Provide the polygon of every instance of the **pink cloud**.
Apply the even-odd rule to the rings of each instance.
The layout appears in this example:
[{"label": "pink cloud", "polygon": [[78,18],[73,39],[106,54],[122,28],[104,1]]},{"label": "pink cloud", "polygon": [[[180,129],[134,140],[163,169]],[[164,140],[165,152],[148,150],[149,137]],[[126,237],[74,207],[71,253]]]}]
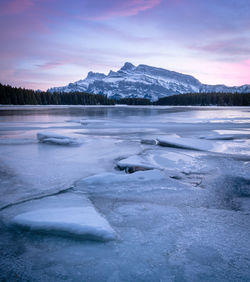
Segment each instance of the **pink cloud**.
[{"label": "pink cloud", "polygon": [[214,53],[214,52],[232,55],[249,54],[250,50],[249,44],[250,40],[246,38],[233,38],[235,39],[215,41],[207,44],[199,45],[193,45],[189,47],[192,49],[208,52]]},{"label": "pink cloud", "polygon": [[126,1],[121,3],[121,5],[115,5],[113,10],[110,10],[109,13],[112,16],[117,16],[115,15],[124,16],[130,16],[138,14],[140,12],[145,11],[152,8],[157,5],[160,4],[161,0],[135,0],[131,1]]},{"label": "pink cloud", "polygon": [[4,9],[5,13],[12,14],[18,14],[23,12],[33,7],[34,5],[34,4],[33,0],[13,0],[11,1],[5,5]]},{"label": "pink cloud", "polygon": [[[224,64],[236,64],[241,66],[239,71],[243,71],[241,67],[245,65],[249,57],[250,49],[250,39],[246,37],[242,36],[243,37],[237,37],[220,40],[214,39],[209,42],[206,42],[189,45],[188,48],[192,50],[195,55],[201,57],[206,56],[213,61],[217,61],[219,65]],[[243,78],[245,72],[245,68],[243,72],[240,73]],[[232,75],[235,72],[231,71]],[[225,71],[227,68],[225,66]]]},{"label": "pink cloud", "polygon": [[60,61],[62,62],[49,62],[42,64],[36,65],[39,69],[44,70],[48,70],[53,69],[59,66],[61,66],[67,63],[69,63],[69,61],[63,61],[65,62]]}]

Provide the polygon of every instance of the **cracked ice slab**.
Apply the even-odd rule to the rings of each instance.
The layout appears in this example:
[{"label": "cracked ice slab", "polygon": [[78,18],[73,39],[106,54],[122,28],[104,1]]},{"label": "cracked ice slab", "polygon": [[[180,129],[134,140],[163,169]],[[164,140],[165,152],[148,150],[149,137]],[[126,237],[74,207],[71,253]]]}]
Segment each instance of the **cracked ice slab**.
[{"label": "cracked ice slab", "polygon": [[82,143],[78,139],[70,137],[55,133],[51,132],[41,132],[37,133],[37,139],[40,141],[38,142],[54,144],[59,145],[79,145]]},{"label": "cracked ice slab", "polygon": [[115,233],[114,231],[105,218],[100,215],[91,205],[87,207],[77,207],[59,208],[43,209],[25,213],[16,216],[13,220],[14,224],[29,230],[52,234],[67,236],[78,237],[83,239],[94,240],[107,241],[115,239]]},{"label": "cracked ice slab", "polygon": [[229,141],[233,140],[242,139],[250,139],[250,134],[220,134],[222,135],[218,134],[210,134],[212,135],[205,136],[201,136],[200,139],[211,140],[219,140],[224,141],[229,140]]},{"label": "cracked ice slab", "polygon": [[165,136],[167,137],[161,137],[157,138],[158,144],[162,146],[178,148],[183,149],[195,150],[202,151],[209,151],[213,150],[214,146],[212,142],[212,141],[205,140],[193,138],[185,138],[169,136]]},{"label": "cracked ice slab", "polygon": [[117,167],[121,169],[121,170],[125,169],[129,169],[129,168],[137,170],[142,170],[153,169],[155,168],[153,165],[146,161],[141,157],[137,155],[135,155],[121,160],[117,162]]},{"label": "cracked ice slab", "polygon": [[159,181],[164,180],[166,179],[166,175],[162,172],[158,170],[149,170],[147,171],[139,171],[132,174],[123,174],[107,173],[103,173],[95,175],[85,178],[78,182],[78,185],[85,184],[93,185],[100,184],[108,184],[119,183],[136,182],[140,182]]},{"label": "cracked ice slab", "polygon": [[105,218],[98,212],[90,201],[83,195],[78,195],[70,192],[61,195],[44,198],[40,200],[32,201],[21,205],[9,211],[6,211],[6,216],[11,217],[10,222],[15,226],[31,231],[55,235],[91,240],[104,241],[114,240],[116,237],[116,233]]}]

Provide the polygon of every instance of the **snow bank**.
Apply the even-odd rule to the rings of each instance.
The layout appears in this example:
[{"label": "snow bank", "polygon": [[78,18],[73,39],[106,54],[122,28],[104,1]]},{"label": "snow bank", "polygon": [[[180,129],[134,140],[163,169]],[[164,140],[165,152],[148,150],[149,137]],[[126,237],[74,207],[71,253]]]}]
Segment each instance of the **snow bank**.
[{"label": "snow bank", "polygon": [[107,241],[115,239],[115,232],[104,217],[102,217],[91,205],[86,207],[77,207],[55,208],[37,210],[21,214],[14,217],[13,222],[14,224],[32,231],[45,232],[45,233],[77,237],[84,239],[93,240]]},{"label": "snow bank", "polygon": [[198,139],[192,138],[184,138],[178,137],[168,136],[166,137],[161,137],[157,138],[158,144],[162,146],[172,147],[177,148],[193,150],[204,151],[209,151],[213,149],[213,145],[211,141]]},{"label": "snow bank", "polygon": [[148,170],[146,171],[139,171],[132,174],[123,174],[107,173],[103,173],[92,176],[83,179],[78,183],[81,184],[87,184],[91,185],[102,184],[123,183],[130,182],[138,182],[159,181],[165,179],[166,179],[166,177],[163,172],[162,172],[158,170]]},{"label": "snow bank", "polygon": [[81,144],[80,140],[79,140],[75,138],[69,137],[59,134],[51,132],[39,132],[38,134],[37,132],[37,137],[39,141],[39,142],[46,143],[54,144],[59,145],[79,145]]}]

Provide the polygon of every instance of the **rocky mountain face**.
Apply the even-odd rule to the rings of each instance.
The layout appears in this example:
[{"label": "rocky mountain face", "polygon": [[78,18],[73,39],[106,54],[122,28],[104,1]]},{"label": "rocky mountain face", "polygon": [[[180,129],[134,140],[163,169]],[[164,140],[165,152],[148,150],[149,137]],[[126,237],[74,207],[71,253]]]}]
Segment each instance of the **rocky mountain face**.
[{"label": "rocky mountain face", "polygon": [[243,93],[250,92],[250,85],[245,85],[237,87],[230,87],[223,85],[209,85],[203,84],[198,80],[192,76],[159,68],[143,65],[134,66],[133,64],[127,62],[121,69],[116,72],[112,71],[107,75],[100,73],[89,72],[87,77],[85,79],[74,82],[62,87],[56,87],[48,89],[48,92],[85,92],[97,94],[102,94],[106,95],[110,98],[120,99],[121,98],[146,98],[155,101],[163,97],[177,94],[211,92],[224,92]]}]

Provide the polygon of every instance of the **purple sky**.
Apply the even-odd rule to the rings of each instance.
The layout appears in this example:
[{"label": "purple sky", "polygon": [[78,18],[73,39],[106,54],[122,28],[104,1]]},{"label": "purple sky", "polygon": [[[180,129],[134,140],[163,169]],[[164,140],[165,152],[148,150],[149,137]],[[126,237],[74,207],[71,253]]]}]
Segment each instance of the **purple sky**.
[{"label": "purple sky", "polygon": [[61,86],[85,77],[90,70],[107,73],[110,69],[117,70],[127,61],[137,64],[146,64],[193,75],[203,83],[235,85],[250,84],[250,0],[244,0],[75,0],[0,0],[0,82],[6,84],[44,90],[53,86]]}]

